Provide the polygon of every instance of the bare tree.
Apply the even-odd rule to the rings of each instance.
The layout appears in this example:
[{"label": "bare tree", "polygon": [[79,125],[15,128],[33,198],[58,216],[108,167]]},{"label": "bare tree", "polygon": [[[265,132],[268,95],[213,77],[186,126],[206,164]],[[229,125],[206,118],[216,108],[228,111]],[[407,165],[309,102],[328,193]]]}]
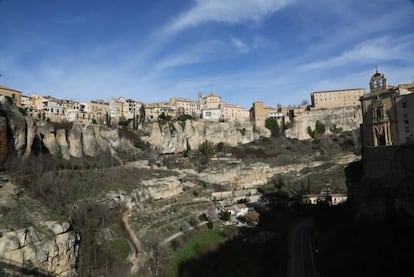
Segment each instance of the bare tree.
[{"label": "bare tree", "polygon": [[170,249],[168,246],[161,244],[160,236],[156,233],[148,234],[143,242],[145,248],[148,255],[148,266],[153,276],[161,276],[161,269],[166,265],[168,261],[168,257],[170,256]]}]

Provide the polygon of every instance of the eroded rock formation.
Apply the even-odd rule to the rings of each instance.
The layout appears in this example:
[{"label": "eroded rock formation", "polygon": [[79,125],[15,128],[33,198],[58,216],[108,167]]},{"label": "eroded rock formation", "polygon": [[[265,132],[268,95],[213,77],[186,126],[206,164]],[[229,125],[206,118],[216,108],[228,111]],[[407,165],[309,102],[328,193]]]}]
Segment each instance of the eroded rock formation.
[{"label": "eroded rock formation", "polygon": [[146,124],[143,130],[147,135],[142,139],[152,145],[158,152],[163,154],[172,153],[180,153],[189,150],[197,150],[204,141],[209,141],[216,144],[221,142],[230,146],[234,146],[251,142],[257,140],[261,137],[270,137],[270,131],[265,128],[254,128],[253,124],[249,123],[219,122],[215,122],[186,120],[185,122],[174,122],[164,123],[154,122]]},{"label": "eroded rock formation", "polygon": [[[0,101],[1,114],[6,120],[6,124],[13,142],[13,151],[19,157],[28,157],[31,153],[35,141],[39,142],[51,155],[69,159],[70,157],[81,158],[85,156],[94,157],[103,152],[115,153],[115,150],[121,148],[125,150],[134,148],[133,142],[120,135],[118,130],[96,125],[88,126],[77,124],[61,126],[44,122],[37,122],[32,118],[24,117],[15,105],[3,97]],[[161,154],[170,153],[179,153],[189,150],[197,150],[200,144],[207,140],[216,144],[221,142],[233,146],[257,140],[262,136],[269,137],[271,133],[265,128],[254,128],[251,123],[238,124],[229,122],[222,122],[192,121],[188,120],[184,122],[152,122],[144,124],[140,129],[147,135],[142,137],[143,141],[147,142]]]},{"label": "eroded rock formation", "polygon": [[60,276],[75,276],[75,270],[76,260],[78,253],[78,243],[80,238],[70,229],[70,224],[66,222],[62,223],[52,221],[48,221],[39,224],[38,226],[11,231],[2,232],[0,238],[0,262],[3,264],[0,269],[0,275],[5,274],[5,276],[18,276],[18,270],[26,269],[29,272],[47,275]]},{"label": "eroded rock formation", "polygon": [[347,107],[345,108],[341,108],[325,110],[321,110],[311,111],[301,115],[300,117],[295,118],[292,125],[285,132],[286,137],[291,138],[295,138],[301,140],[310,139],[310,137],[307,130],[310,126],[312,130],[315,129],[315,125],[316,121],[320,121],[325,125],[326,129],[326,133],[331,133],[331,129],[342,129],[342,131],[349,131],[353,130],[358,129],[362,121],[362,113],[360,107]]}]

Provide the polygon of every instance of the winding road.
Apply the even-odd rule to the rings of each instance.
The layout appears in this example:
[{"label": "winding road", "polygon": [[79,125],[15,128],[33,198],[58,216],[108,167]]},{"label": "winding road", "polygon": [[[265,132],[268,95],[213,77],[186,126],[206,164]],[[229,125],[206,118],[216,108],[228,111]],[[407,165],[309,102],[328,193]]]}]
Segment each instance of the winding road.
[{"label": "winding road", "polygon": [[314,250],[312,236],[313,224],[311,220],[307,219],[296,225],[292,232],[291,236],[290,247],[290,258],[287,273],[287,277],[319,277],[315,264],[314,257]]}]

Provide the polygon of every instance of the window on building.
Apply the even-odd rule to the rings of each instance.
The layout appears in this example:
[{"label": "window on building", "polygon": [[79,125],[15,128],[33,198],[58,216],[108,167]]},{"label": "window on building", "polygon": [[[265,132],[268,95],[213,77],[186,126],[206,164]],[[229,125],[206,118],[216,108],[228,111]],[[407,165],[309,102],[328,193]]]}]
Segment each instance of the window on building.
[{"label": "window on building", "polygon": [[402,108],[407,108],[407,102],[403,102],[402,104]]}]

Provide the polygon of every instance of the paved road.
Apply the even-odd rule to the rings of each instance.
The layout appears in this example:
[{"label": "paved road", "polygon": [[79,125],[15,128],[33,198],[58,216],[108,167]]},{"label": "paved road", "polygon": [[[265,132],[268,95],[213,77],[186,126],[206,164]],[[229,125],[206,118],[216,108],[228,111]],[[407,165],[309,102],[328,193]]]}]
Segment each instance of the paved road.
[{"label": "paved road", "polygon": [[314,249],[312,241],[312,233],[313,225],[311,220],[305,220],[298,224],[293,230],[291,235],[290,248],[290,259],[287,272],[287,277],[319,277],[318,273],[315,266],[314,255]]}]

